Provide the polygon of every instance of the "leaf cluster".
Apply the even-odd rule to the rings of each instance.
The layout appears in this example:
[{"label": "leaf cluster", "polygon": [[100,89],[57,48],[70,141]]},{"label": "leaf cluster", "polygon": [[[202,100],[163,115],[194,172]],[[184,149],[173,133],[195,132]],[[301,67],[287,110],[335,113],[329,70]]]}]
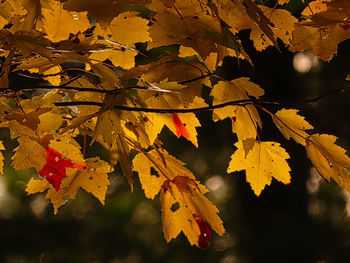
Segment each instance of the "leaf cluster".
[{"label": "leaf cluster", "polygon": [[[350,192],[350,160],[343,149],[335,144],[336,137],[325,134],[311,134],[307,131],[314,128],[294,109],[283,108],[274,113],[268,109],[269,104],[280,104],[262,100],[265,90],[245,77],[228,81],[214,74],[226,56],[233,56],[254,63],[241,44],[238,33],[243,30],[250,30],[250,38],[259,52],[273,45],[277,50],[282,43],[292,52],[307,51],[326,61],[331,60],[337,51],[338,44],[350,37],[349,13],[350,5],[346,0],[317,0],[310,3],[298,19],[282,6],[288,2],[280,0],[273,9],[251,1],[207,0],[203,1],[155,0],[86,1],[80,0],[11,0],[0,2],[0,46],[2,61],[0,81],[0,125],[10,130],[11,138],[19,143],[12,158],[12,167],[17,170],[35,168],[38,176],[29,181],[26,190],[28,194],[44,192],[56,211],[70,199],[74,198],[80,188],[92,194],[104,205],[110,174],[118,164],[133,191],[133,175],[137,173],[146,197],[153,200],[159,193],[162,209],[163,235],[168,242],[183,232],[191,244],[205,249],[210,243],[211,229],[221,236],[225,231],[217,209],[205,196],[207,190],[181,162],[166,151],[158,136],[165,126],[178,137],[183,137],[198,148],[197,129],[201,125],[194,112],[210,110],[214,122],[229,118],[232,122],[232,131],[237,136],[236,149],[227,168],[228,173],[245,170],[247,181],[257,196],[274,179],[286,184],[291,182],[290,168],[287,161],[291,157],[278,142],[261,140],[259,134],[264,131],[260,113],[269,114],[274,124],[287,140],[291,139],[305,148],[309,158],[321,176],[328,181],[333,180]],[[99,157],[85,158],[86,144],[82,146],[75,141],[78,135],[91,137],[91,141],[104,147],[109,152],[109,161],[103,161]],[[43,78],[48,84],[44,86],[29,87],[11,86],[8,81],[11,73]],[[143,43],[147,51],[158,47],[175,46],[174,52],[167,51],[143,65],[135,65],[135,56],[145,56],[136,43]],[[204,85],[211,89],[212,103],[208,104],[201,96]],[[3,172],[3,157],[0,153],[0,172]],[[0,151],[5,149],[0,140]]]}]

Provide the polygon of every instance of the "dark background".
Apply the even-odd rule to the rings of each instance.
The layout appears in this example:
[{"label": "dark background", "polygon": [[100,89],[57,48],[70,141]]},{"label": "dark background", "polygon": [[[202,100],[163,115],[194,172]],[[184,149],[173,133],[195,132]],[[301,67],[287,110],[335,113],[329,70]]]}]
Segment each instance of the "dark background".
[{"label": "dark background", "polygon": [[[222,263],[289,262],[332,263],[350,262],[350,219],[347,212],[350,208],[350,196],[334,183],[327,183],[315,173],[303,147],[283,138],[265,113],[260,111],[264,126],[260,134],[262,139],[278,141],[289,152],[292,181],[288,186],[274,180],[257,198],[246,182],[244,173],[227,174],[226,169],[231,156],[235,150],[234,145],[236,138],[231,131],[231,123],[227,120],[213,124],[210,112],[198,114],[202,127],[198,129],[199,150],[183,139],[179,140],[166,129],[160,134],[169,152],[185,162],[201,182],[212,189],[208,196],[218,207],[227,232],[221,237],[213,234],[211,247],[204,251],[190,246],[183,234],[167,245],[162,233],[159,199],[149,200],[145,198],[137,178],[132,195],[125,179],[119,172],[112,175],[105,206],[101,206],[95,198],[81,190],[75,199],[62,207],[56,216],[43,195],[26,196],[24,189],[32,174],[30,170],[14,173],[9,164],[10,152],[5,152],[6,160],[5,175],[0,177],[0,262],[12,263],[23,262],[88,262],[94,263],[107,262],[111,263],[166,262],[218,262]],[[322,62],[307,73],[298,73],[293,66],[293,54],[282,48],[281,53],[271,47],[261,53],[254,51],[246,31],[239,34],[254,63],[254,67],[243,61],[238,64],[234,58],[225,59],[223,68],[217,73],[228,79],[246,76],[266,90],[266,100],[289,101],[304,100],[346,86],[345,76],[349,73],[350,42],[346,41],[339,46],[338,54],[330,63]],[[350,150],[349,98],[350,90],[345,93],[333,95],[311,104],[297,106],[301,113],[315,128],[314,133],[327,133],[339,137],[338,144]],[[6,149],[13,149],[17,144],[6,140]],[[4,128],[1,132],[1,138],[8,138],[8,133]],[[91,148],[89,154],[95,154]]]}]

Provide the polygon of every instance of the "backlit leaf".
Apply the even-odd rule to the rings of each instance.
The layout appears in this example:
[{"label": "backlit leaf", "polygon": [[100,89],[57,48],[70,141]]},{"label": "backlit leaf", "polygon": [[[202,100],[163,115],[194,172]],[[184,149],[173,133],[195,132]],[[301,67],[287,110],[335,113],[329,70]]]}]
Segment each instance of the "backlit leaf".
[{"label": "backlit leaf", "polygon": [[[213,110],[213,120],[216,121],[230,117],[232,121],[232,128],[234,133],[236,133],[239,139],[256,138],[258,126],[262,126],[260,118],[255,106],[248,104],[244,106],[228,106]],[[248,78],[241,78],[230,81],[232,82],[222,81],[215,85],[210,95],[214,97],[213,101],[213,105],[224,103],[231,101],[248,100],[250,96],[258,98],[264,94],[264,90],[254,83],[250,82]]]},{"label": "backlit leaf", "polygon": [[57,1],[53,1],[49,9],[45,8],[42,9],[43,23],[43,31],[47,34],[47,38],[48,38],[52,41],[58,42],[59,41],[68,39],[70,34],[77,34],[78,32],[82,32],[89,28],[90,24],[85,12],[69,12],[63,8],[63,4]]},{"label": "backlit leaf", "polygon": [[306,142],[306,147],[307,154],[313,164],[321,176],[329,182],[331,178],[339,185],[345,188],[350,193],[350,174],[348,169],[350,168],[350,159],[345,153],[346,151],[341,147],[335,144],[337,137],[331,135],[325,134],[313,134]]},{"label": "backlit leaf", "polygon": [[191,245],[195,245],[201,248],[206,248],[209,242],[210,234],[207,226],[221,236],[224,232],[222,222],[218,215],[218,209],[204,196],[199,187],[200,184],[194,180],[180,175],[173,178],[175,179],[165,181],[162,187],[160,199],[161,199],[162,211],[162,221],[164,236],[167,242],[179,235],[181,231],[184,233]]},{"label": "backlit leaf", "polygon": [[66,191],[66,194],[69,194],[71,198],[75,198],[75,196],[80,187],[86,191],[92,194],[104,205],[105,201],[105,197],[107,189],[107,187],[110,183],[108,178],[108,174],[110,171],[110,167],[108,163],[96,157],[97,158],[90,158],[85,161],[86,165],[86,169],[77,172],[74,179],[71,182],[69,186],[69,190]]},{"label": "backlit leaf", "polygon": [[55,215],[61,206],[68,202],[69,198],[74,198],[76,195],[78,190],[81,188],[92,194],[104,205],[105,196],[109,182],[107,173],[109,172],[109,164],[97,158],[90,158],[86,160],[86,167],[84,170],[70,169],[67,170],[67,176],[62,181],[60,189],[56,191],[53,186],[46,179],[40,180],[32,178],[27,185],[26,192],[29,194],[33,194],[46,191],[47,190],[46,198],[50,200],[54,208]]},{"label": "backlit leaf", "polygon": [[69,0],[64,3],[64,8],[67,10],[80,12],[84,11],[88,11],[88,17],[94,19],[98,22],[104,27],[108,26],[110,24],[114,17],[118,15],[122,10],[125,5],[141,5],[150,2],[150,0],[120,0],[116,1],[106,0],[101,0],[97,1],[93,0]]},{"label": "backlit leaf", "polygon": [[313,126],[308,123],[302,116],[298,115],[298,110],[292,109],[280,109],[273,117],[273,121],[285,138],[289,140],[291,138],[304,146],[306,145],[306,139],[309,135],[303,130],[313,129]]},{"label": "backlit leaf", "polygon": [[[134,57],[138,54],[135,49],[135,43],[140,42],[146,42],[152,39],[149,37],[148,28],[148,20],[137,16],[138,12],[124,12],[113,19],[111,23],[107,27],[103,29],[98,27],[95,33],[99,36],[103,36],[105,39],[113,41],[110,43],[113,50],[101,52],[96,52],[91,55],[90,58],[102,61],[109,59],[115,66],[119,66],[127,69],[135,66]],[[106,43],[106,41],[102,41],[102,43]]]},{"label": "backlit leaf", "polygon": [[40,144],[35,141],[30,139],[29,137],[24,136],[17,139],[19,146],[15,149],[15,153],[12,159],[12,166],[17,170],[29,168],[34,167],[39,172],[46,163],[46,155],[44,149]]},{"label": "backlit leaf", "polygon": [[246,179],[250,184],[252,189],[258,197],[266,185],[271,185],[272,177],[283,183],[286,184],[290,183],[290,168],[286,160],[289,159],[289,154],[276,142],[263,142],[252,139],[248,139],[244,141],[239,141],[234,145],[238,148],[231,158],[227,172],[231,172],[245,170],[246,174]]},{"label": "backlit leaf", "polygon": [[60,153],[49,147],[46,149],[44,149],[46,156],[46,162],[42,169],[39,172],[40,176],[45,177],[49,183],[53,185],[54,189],[57,191],[60,189],[62,180],[66,177],[66,168],[74,168],[82,170],[86,168],[85,163],[75,164],[75,162],[67,158]]},{"label": "backlit leaf", "polygon": [[[185,176],[190,179],[195,179],[194,174],[186,168],[184,163],[174,157],[170,155],[164,150],[154,150],[147,152],[141,152],[137,154],[133,161],[133,171],[137,172],[143,189],[147,198],[153,199],[159,192],[163,184],[167,180],[172,179],[179,175]],[[205,187],[200,191],[206,192]]]}]

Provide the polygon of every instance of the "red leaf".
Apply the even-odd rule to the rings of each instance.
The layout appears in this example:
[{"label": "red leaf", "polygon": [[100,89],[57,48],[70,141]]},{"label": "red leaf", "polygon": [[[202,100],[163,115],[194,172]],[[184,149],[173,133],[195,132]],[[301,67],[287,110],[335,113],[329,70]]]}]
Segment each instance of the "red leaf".
[{"label": "red leaf", "polygon": [[211,234],[211,229],[209,225],[199,216],[197,215],[196,219],[195,219],[200,229],[200,233],[197,246],[202,249],[206,249],[208,248],[210,244]]},{"label": "red leaf", "polygon": [[181,135],[188,140],[189,140],[189,134],[186,128],[176,113],[175,112],[172,116],[176,129],[176,133],[179,138]]},{"label": "red leaf", "polygon": [[39,171],[40,176],[45,177],[48,181],[48,182],[52,184],[56,191],[60,190],[60,186],[62,181],[66,176],[66,168],[75,168],[81,170],[85,169],[86,165],[84,164],[77,164],[72,161],[72,160],[64,158],[62,154],[49,147],[48,148],[44,150],[46,154],[46,159],[47,161],[43,168]]}]

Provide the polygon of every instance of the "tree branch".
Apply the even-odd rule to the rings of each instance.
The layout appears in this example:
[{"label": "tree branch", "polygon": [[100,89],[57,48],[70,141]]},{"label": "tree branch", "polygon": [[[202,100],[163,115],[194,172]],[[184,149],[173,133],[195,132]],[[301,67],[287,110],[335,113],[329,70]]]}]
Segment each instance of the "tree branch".
[{"label": "tree branch", "polygon": [[[155,108],[133,107],[121,105],[114,105],[113,108],[117,110],[132,111],[138,112],[165,113],[191,113],[203,111],[214,110],[214,109],[237,105],[238,106],[244,106],[250,104],[263,104],[268,105],[289,106],[312,103],[322,99],[340,92],[344,92],[350,89],[350,84],[342,88],[328,92],[324,94],[311,99],[301,101],[289,102],[285,102],[269,101],[258,99],[249,99],[230,101],[224,103],[202,107],[197,108],[177,109],[167,109]],[[86,101],[74,101],[72,102],[58,102],[54,104],[57,106],[75,106],[84,105],[97,106],[102,107],[104,104],[100,102]]]},{"label": "tree branch", "polygon": [[[80,78],[82,76],[78,76],[58,86],[46,85],[39,86],[19,87],[10,87],[3,89],[1,89],[1,91],[6,92],[12,92],[10,91],[17,92],[27,90],[36,90],[40,89],[45,90],[54,90],[58,89],[63,90],[69,90],[87,92],[94,92],[104,94],[109,94],[111,95],[116,94],[122,91],[123,90],[131,90],[140,89],[145,90],[149,89],[147,87],[137,86],[132,86],[121,89],[120,88],[112,90],[106,90],[94,88],[85,88],[81,87],[69,86],[67,85],[69,84]],[[177,83],[181,85],[192,82],[211,76],[216,76],[211,73],[204,75],[191,79],[180,82]],[[60,74],[58,73],[54,74],[52,74],[49,76]],[[24,76],[28,77],[27,75]]]}]

